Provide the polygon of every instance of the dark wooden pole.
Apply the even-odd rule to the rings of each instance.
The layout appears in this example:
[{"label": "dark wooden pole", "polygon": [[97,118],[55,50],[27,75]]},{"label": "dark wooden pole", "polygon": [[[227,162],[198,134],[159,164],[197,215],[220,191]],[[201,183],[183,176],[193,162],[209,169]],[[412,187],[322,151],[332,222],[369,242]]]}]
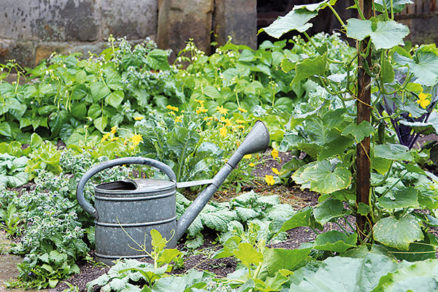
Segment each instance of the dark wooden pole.
[{"label": "dark wooden pole", "polygon": [[[357,184],[356,188],[356,199],[357,203],[361,202],[368,205],[369,201],[370,183],[370,162],[369,158],[370,148],[370,137],[367,137],[357,145],[356,166],[357,170],[356,175],[356,180]],[[371,64],[371,51],[365,59],[359,55],[358,82],[357,119],[357,125],[364,121],[370,122],[371,112],[371,78],[364,69],[364,62]],[[357,214],[356,219],[358,236],[363,240],[369,232],[370,228],[367,223],[367,217]],[[360,0],[361,7],[365,17],[368,19],[372,16],[372,0]],[[358,48],[361,53],[365,53],[370,40],[367,38],[366,40],[362,41],[360,47]]]}]

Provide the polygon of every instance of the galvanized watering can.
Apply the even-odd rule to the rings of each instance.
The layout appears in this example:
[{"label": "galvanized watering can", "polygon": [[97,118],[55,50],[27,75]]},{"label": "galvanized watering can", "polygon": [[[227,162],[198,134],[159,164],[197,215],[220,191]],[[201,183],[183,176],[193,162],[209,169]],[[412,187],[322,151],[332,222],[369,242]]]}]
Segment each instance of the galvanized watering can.
[{"label": "galvanized watering can", "polygon": [[[150,230],[157,229],[165,239],[170,240],[168,247],[173,248],[219,187],[230,173],[237,165],[244,155],[265,150],[269,144],[269,134],[267,128],[261,121],[257,121],[252,129],[243,142],[227,162],[211,180],[207,180],[177,183],[175,174],[171,168],[161,162],[151,159],[139,157],[127,157],[104,162],[88,170],[80,180],[77,187],[77,200],[84,210],[95,217],[96,260],[109,264],[113,261],[120,258],[144,258],[145,254],[137,244],[145,247],[147,251],[151,251]],[[95,174],[105,169],[124,164],[142,164],[154,167],[162,171],[168,176],[169,180],[135,179],[105,183],[95,186],[95,208],[85,200],[83,193],[86,182]],[[177,222],[176,217],[176,189],[205,184],[209,186],[202,191]]]}]

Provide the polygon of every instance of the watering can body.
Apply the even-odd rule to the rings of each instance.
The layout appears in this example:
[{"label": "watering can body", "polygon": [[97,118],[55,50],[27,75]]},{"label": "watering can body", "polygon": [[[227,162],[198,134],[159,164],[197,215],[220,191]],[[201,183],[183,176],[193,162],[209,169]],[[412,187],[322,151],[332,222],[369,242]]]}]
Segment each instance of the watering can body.
[{"label": "watering can body", "polygon": [[173,247],[176,243],[175,238],[172,234],[176,229],[176,212],[175,208],[176,202],[176,183],[171,181],[163,180],[138,179],[105,183],[95,186],[95,207],[99,215],[95,222],[96,260],[109,264],[113,261],[122,257],[131,258],[142,258],[146,256],[144,250],[151,251],[151,241],[143,236],[150,236],[150,230],[155,229],[166,238],[171,240],[168,244]]},{"label": "watering can body", "polygon": [[[87,171],[78,183],[77,192],[77,198],[80,205],[95,218],[96,260],[111,265],[114,260],[122,258],[142,258],[146,256],[145,251],[151,252],[150,230],[155,229],[165,238],[169,241],[167,247],[171,248],[175,247],[178,239],[182,237],[187,229],[228,175],[233,170],[244,155],[265,150],[269,144],[269,133],[262,122],[257,121],[254,127],[237,150],[220,170],[213,179],[209,180],[194,182],[177,183],[175,174],[170,167],[158,161],[149,158],[135,157],[120,158],[101,163]],[[127,180],[105,183],[95,186],[95,203],[94,207],[85,200],[83,193],[87,181],[95,174],[105,169],[124,164],[140,164],[152,166],[162,171],[168,176],[169,180],[159,180],[143,179]],[[180,218],[176,221],[176,188],[207,184],[209,185],[202,191]]]}]

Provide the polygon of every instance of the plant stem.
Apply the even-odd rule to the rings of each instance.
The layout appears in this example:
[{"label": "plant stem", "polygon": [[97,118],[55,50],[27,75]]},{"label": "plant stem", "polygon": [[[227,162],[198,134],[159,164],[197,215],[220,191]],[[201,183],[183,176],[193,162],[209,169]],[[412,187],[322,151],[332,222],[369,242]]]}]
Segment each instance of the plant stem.
[{"label": "plant stem", "polygon": [[318,47],[314,42],[312,38],[306,33],[308,32],[305,32],[303,33],[311,44],[315,49],[316,51],[318,48]]},{"label": "plant stem", "polygon": [[358,0],[354,0],[356,7],[360,17],[362,20],[366,20],[366,19],[361,8]]},{"label": "plant stem", "polygon": [[394,13],[393,4],[393,0],[390,0],[390,4],[391,14],[391,19],[394,20]]},{"label": "plant stem", "polygon": [[339,15],[334,8],[330,3],[327,3],[327,5],[331,10],[341,25],[344,30],[346,30],[346,28],[345,24]]}]

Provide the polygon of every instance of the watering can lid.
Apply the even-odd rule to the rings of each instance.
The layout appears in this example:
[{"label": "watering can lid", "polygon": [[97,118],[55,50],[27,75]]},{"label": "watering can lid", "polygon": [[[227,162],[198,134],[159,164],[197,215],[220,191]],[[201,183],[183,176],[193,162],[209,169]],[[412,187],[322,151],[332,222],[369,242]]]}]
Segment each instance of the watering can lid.
[{"label": "watering can lid", "polygon": [[102,194],[111,194],[115,195],[119,194],[128,195],[133,194],[133,195],[141,193],[143,194],[147,193],[154,194],[158,192],[176,189],[176,183],[171,181],[166,180],[146,179],[138,179],[132,180],[127,178],[126,180],[104,183],[94,186],[95,192]]}]

